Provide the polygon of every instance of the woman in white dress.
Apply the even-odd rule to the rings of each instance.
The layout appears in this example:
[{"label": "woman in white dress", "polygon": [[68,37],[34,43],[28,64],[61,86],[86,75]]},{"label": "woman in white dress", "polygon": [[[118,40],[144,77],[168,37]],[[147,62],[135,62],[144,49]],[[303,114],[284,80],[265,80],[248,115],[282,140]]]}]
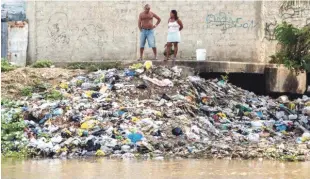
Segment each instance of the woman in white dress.
[{"label": "woman in white dress", "polygon": [[182,41],[181,40],[180,32],[183,28],[183,26],[182,22],[179,18],[176,10],[172,10],[170,13],[170,18],[168,21],[168,29],[167,44],[166,53],[167,55],[165,60],[169,60],[170,50],[173,43],[174,49],[174,56],[173,61],[175,61],[177,55],[178,49],[178,43]]}]

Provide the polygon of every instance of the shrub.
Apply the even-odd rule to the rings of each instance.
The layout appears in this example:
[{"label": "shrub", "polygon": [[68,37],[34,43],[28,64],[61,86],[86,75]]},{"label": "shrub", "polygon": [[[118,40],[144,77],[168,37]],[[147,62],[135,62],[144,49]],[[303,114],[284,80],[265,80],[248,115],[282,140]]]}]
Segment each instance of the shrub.
[{"label": "shrub", "polygon": [[11,71],[17,68],[15,65],[11,65],[7,60],[3,59],[1,59],[1,72]]},{"label": "shrub", "polygon": [[34,68],[50,68],[53,64],[51,61],[47,60],[38,60],[40,61],[36,61],[32,66]]},{"label": "shrub", "polygon": [[297,28],[290,24],[284,22],[278,25],[275,30],[275,34],[276,40],[280,43],[281,47],[280,51],[275,54],[271,56],[271,60],[270,63],[283,64],[288,68],[292,70],[299,71],[310,70],[310,33],[310,26],[306,26],[302,28]]}]

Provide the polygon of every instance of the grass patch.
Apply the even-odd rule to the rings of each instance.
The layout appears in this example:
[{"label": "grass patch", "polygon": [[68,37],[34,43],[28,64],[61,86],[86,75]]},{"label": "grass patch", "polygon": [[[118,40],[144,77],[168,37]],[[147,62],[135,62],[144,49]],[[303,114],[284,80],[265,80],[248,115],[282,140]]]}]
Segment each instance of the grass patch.
[{"label": "grass patch", "polygon": [[100,64],[86,63],[82,63],[76,62],[78,63],[73,63],[68,65],[66,68],[69,69],[84,69],[90,72],[95,71],[102,70],[113,69],[111,68],[121,69],[121,67],[122,67],[120,62],[104,62]]},{"label": "grass patch", "polygon": [[63,99],[63,97],[62,93],[56,90],[51,90],[53,91],[48,92],[46,96],[46,99],[51,100],[59,100]]},{"label": "grass patch", "polygon": [[6,60],[4,59],[1,59],[1,72],[5,72],[14,70],[18,67],[14,65],[12,65]]},{"label": "grass patch", "polygon": [[21,95],[24,96],[32,96],[33,88],[34,87],[28,86],[26,88],[25,86],[22,90],[21,88]]},{"label": "grass patch", "polygon": [[39,80],[34,80],[34,84],[31,86],[27,86],[21,89],[20,92],[21,96],[26,96],[31,97],[33,93],[38,93],[43,92],[53,87],[52,86],[52,85],[48,83],[45,83]]},{"label": "grass patch", "polygon": [[51,61],[47,60],[39,60],[35,62],[32,66],[34,68],[50,68],[53,64]]}]

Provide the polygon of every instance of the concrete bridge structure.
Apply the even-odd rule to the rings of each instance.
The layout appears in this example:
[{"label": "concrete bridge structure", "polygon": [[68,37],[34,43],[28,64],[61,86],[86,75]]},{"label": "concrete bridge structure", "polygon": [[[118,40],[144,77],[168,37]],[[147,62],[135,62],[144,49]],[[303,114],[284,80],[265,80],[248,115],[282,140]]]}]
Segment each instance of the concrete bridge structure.
[{"label": "concrete bridge structure", "polygon": [[[184,25],[181,35],[182,41],[179,45],[178,62],[187,65],[198,64],[199,68],[203,68],[207,71],[214,70],[242,71],[262,73],[261,67],[269,62],[269,56],[275,53],[277,49],[277,43],[274,39],[274,28],[284,20],[300,27],[310,23],[310,3],[298,4],[285,6],[285,1],[222,1],[190,0],[158,0],[148,1],[126,0],[86,1],[27,1],[25,5],[26,15],[29,25],[29,37],[27,57],[27,62],[31,63],[37,60],[46,59],[56,62],[64,62],[68,63],[77,62],[135,61],[139,55],[140,32],[137,26],[139,13],[143,11],[143,6],[147,3],[151,5],[151,10],[163,19],[160,24],[155,30],[159,58],[163,60],[163,53],[167,35],[167,23],[171,9],[176,9]],[[197,48],[203,48],[207,50],[207,62],[195,62]],[[151,59],[153,55],[151,49],[145,48],[145,58]]]}]

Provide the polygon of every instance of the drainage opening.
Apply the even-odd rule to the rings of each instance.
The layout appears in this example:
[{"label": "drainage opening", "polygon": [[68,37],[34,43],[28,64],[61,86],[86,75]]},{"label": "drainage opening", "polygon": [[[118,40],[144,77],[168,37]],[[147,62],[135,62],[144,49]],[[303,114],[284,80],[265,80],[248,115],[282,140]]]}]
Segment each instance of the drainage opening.
[{"label": "drainage opening", "polygon": [[[265,76],[264,74],[260,74],[240,73],[228,73],[230,74],[222,73],[209,73],[203,72],[205,73],[200,73],[199,76],[205,79],[212,79],[216,78],[218,79],[222,79],[221,75],[226,76],[224,75],[228,75],[228,82],[234,85],[242,88],[249,91],[253,92],[258,95],[267,95],[273,98],[277,98],[282,95],[286,95],[292,100],[299,98],[303,97],[302,96],[301,94],[283,93],[267,93],[265,89],[266,89],[265,84]],[[308,72],[307,77],[307,85],[310,84],[309,82],[310,80],[310,76]],[[305,95],[310,95],[310,93],[306,92]]]}]

